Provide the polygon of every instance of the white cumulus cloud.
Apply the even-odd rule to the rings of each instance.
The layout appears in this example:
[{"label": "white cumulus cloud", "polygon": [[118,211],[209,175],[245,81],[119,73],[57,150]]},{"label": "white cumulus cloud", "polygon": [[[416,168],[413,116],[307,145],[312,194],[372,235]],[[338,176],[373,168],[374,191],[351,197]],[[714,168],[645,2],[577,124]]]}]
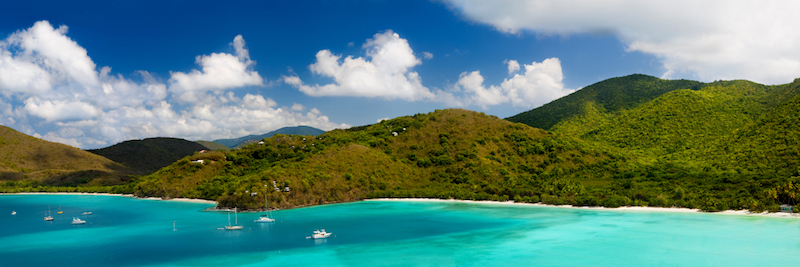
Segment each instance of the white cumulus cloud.
[{"label": "white cumulus cloud", "polygon": [[234,48],[236,55],[225,53],[213,53],[209,55],[201,55],[196,57],[195,63],[201,66],[201,70],[195,69],[188,73],[178,72],[172,72],[171,75],[169,89],[174,93],[179,94],[179,99],[189,102],[197,101],[198,92],[213,91],[217,91],[246,86],[264,86],[263,78],[255,71],[251,69],[255,62],[250,59],[248,49],[246,49],[244,40],[241,35],[237,35],[234,40],[230,45]]},{"label": "white cumulus cloud", "polygon": [[298,76],[284,76],[282,81],[297,88],[302,92],[311,96],[344,96],[377,97],[388,99],[401,99],[411,101],[434,98],[435,94],[421,84],[421,79],[418,73],[409,69],[422,63],[414,54],[407,41],[391,30],[375,34],[372,39],[368,39],[361,47],[366,50],[366,58],[349,56],[342,59],[342,55],[335,55],[329,50],[319,51],[316,55],[316,62],[310,65],[309,69],[315,74],[334,79],[334,83],[322,85],[317,84],[307,85]]},{"label": "white cumulus cloud", "polygon": [[[524,64],[524,72],[515,74],[511,77],[506,79],[499,85],[491,85],[487,87],[484,84],[484,78],[479,71],[463,72],[460,76],[455,86],[457,91],[463,91],[466,103],[480,106],[484,108],[495,105],[508,104],[519,107],[530,108],[539,106],[569,94],[575,91],[564,87],[561,65],[559,58],[548,58],[541,62],[533,62],[529,64]],[[510,74],[519,71],[519,64],[514,59],[507,62]]]},{"label": "white cumulus cloud", "polygon": [[42,100],[37,97],[32,97],[25,100],[24,109],[31,114],[42,118],[49,122],[67,120],[80,120],[93,118],[101,114],[101,110],[90,104],[78,101],[72,101],[56,100],[52,101],[48,100]]},{"label": "white cumulus cloud", "polygon": [[[141,70],[134,73],[135,79],[126,78],[119,74],[112,74],[110,67],[97,67],[84,48],[67,36],[67,26],[53,27],[48,21],[39,21],[30,28],[17,31],[0,41],[0,123],[33,136],[82,148],[98,148],[126,140],[160,136],[210,140],[265,133],[286,126],[306,125],[326,130],[349,127],[349,125],[333,123],[317,109],[306,110],[302,105],[295,103],[292,109],[280,108],[274,100],[259,94],[246,94],[238,98],[231,89],[248,85],[263,86],[263,79],[252,68],[255,62],[251,60],[243,38],[239,34],[230,44],[236,54],[218,53],[198,56],[196,62],[203,68],[186,73],[173,72],[168,86],[149,72]],[[184,101],[187,95],[203,101]],[[171,101],[180,101],[177,105]]]},{"label": "white cumulus cloud", "polygon": [[654,55],[660,58],[665,69],[664,78],[673,78],[686,75],[706,81],[722,79],[747,79],[766,84],[787,83],[800,76],[800,31],[796,31],[796,25],[800,25],[800,18],[796,14],[796,10],[800,10],[800,2],[788,0],[766,1],[722,0],[700,1],[683,0],[669,1],[646,1],[626,0],[604,1],[580,0],[535,0],[498,2],[490,0],[446,0],[453,9],[470,20],[490,25],[503,32],[516,34],[522,31],[529,31],[539,34],[569,35],[587,33],[611,34],[616,36],[627,45],[627,51],[637,51]]},{"label": "white cumulus cloud", "polygon": [[55,28],[47,21],[38,21],[30,28],[13,33],[4,40],[0,41],[0,87],[6,94],[12,92],[46,92],[51,89],[53,85],[66,83],[87,86],[95,86],[99,84],[95,63],[89,58],[85,49],[65,35],[69,29],[66,25]]}]

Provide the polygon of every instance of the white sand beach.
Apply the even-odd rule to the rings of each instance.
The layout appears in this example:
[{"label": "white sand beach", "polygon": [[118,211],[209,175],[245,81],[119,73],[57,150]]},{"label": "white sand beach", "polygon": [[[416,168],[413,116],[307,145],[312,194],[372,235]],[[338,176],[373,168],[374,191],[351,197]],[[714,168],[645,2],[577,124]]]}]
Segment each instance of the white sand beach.
[{"label": "white sand beach", "polygon": [[[458,202],[484,204],[503,205],[519,205],[536,206],[560,208],[581,209],[589,209],[615,211],[652,212],[703,212],[698,209],[693,209],[673,207],[665,208],[667,207],[628,206],[615,208],[597,207],[590,207],[566,205],[551,205],[539,203],[519,203],[512,201],[499,202],[497,201],[481,201],[467,200],[445,199],[411,198],[380,198],[376,199],[368,199],[363,201],[396,201],[419,202]],[[746,210],[727,210],[718,212],[706,212],[709,214],[731,215],[742,216],[760,216],[786,218],[800,218],[800,214],[792,213],[785,213],[781,212],[775,213],[764,212],[760,213],[752,213]]]},{"label": "white sand beach", "polygon": [[[99,193],[94,193],[72,192],[23,192],[21,193],[4,193],[0,194],[1,195],[84,195],[107,196],[120,196],[125,197],[138,198],[131,194],[121,194]],[[211,204],[219,204],[215,201],[202,199],[178,198],[165,199],[154,197],[147,197],[145,198],[139,198],[146,200],[175,201],[186,202],[198,203]]]}]

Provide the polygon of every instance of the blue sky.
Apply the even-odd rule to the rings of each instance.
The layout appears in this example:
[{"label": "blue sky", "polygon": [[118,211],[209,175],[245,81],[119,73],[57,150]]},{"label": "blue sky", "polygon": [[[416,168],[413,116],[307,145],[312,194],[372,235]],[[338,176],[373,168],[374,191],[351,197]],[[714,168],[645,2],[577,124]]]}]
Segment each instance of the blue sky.
[{"label": "blue sky", "polygon": [[800,35],[793,28],[798,22],[791,10],[799,10],[795,1],[777,1],[762,5],[745,1],[671,1],[667,4],[636,1],[555,1],[413,0],[393,1],[370,0],[364,1],[179,1],[22,1],[3,4],[0,20],[0,123],[35,137],[83,148],[105,147],[125,140],[161,136],[209,140],[264,133],[286,126],[307,125],[327,130],[374,123],[378,120],[448,108],[461,108],[485,112],[503,118],[534,108],[601,80],[637,73],[670,79],[716,80],[745,79],[767,84],[785,84],[800,76]]}]

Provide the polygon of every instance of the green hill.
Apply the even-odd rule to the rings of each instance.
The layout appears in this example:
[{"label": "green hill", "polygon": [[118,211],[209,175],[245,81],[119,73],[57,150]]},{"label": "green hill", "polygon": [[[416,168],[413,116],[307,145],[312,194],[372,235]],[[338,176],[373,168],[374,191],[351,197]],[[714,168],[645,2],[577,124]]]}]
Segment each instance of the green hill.
[{"label": "green hill", "polygon": [[63,186],[91,186],[120,184],[130,180],[125,175],[128,171],[125,167],[106,158],[66,145],[47,141],[23,134],[5,126],[0,126],[0,151],[4,152],[0,156],[0,184],[5,187],[35,187],[40,185]]},{"label": "green hill", "polygon": [[[601,149],[587,146],[579,140],[553,135],[545,131],[466,110],[440,110],[433,113],[402,117],[355,129],[330,131],[318,136],[277,135],[265,140],[264,145],[252,144],[228,153],[217,152],[191,156],[142,179],[130,189],[138,195],[147,196],[204,198],[218,200],[220,205],[256,209],[264,206],[262,197],[251,196],[249,192],[261,192],[274,181],[282,188],[285,184],[290,187],[290,193],[270,191],[270,205],[284,208],[356,200],[368,197],[429,197],[506,200],[515,197],[519,200],[538,202],[540,198],[555,202],[577,201],[576,196],[587,191],[582,184],[572,178],[592,176],[593,180],[586,183],[598,186],[609,185],[610,176],[597,170],[616,169],[610,162],[625,160]],[[190,162],[203,158],[204,164]]]},{"label": "green hill", "polygon": [[253,142],[267,138],[277,134],[298,135],[305,135],[314,136],[319,135],[325,132],[319,129],[307,126],[297,126],[295,127],[284,127],[274,131],[265,134],[259,135],[250,135],[233,139],[222,139],[214,140],[213,142],[219,143],[224,145],[230,148],[239,147],[246,145]]},{"label": "green hill", "polygon": [[737,130],[719,143],[717,150],[724,153],[714,153],[708,156],[714,158],[716,163],[719,167],[730,166],[748,171],[767,173],[777,172],[783,175],[800,170],[800,93],[800,79],[796,79],[792,84],[786,86],[787,90],[781,93],[782,97],[794,95],[794,97],[776,107],[747,126]]},{"label": "green hill", "polygon": [[[618,181],[634,188],[651,189],[668,184],[687,192],[687,187],[696,190],[695,204],[708,210],[733,208],[776,209],[777,203],[796,203],[794,197],[766,197],[765,191],[776,192],[777,187],[786,192],[798,191],[792,185],[799,175],[797,166],[800,156],[795,149],[800,132],[793,120],[800,111],[796,105],[800,91],[800,83],[796,80],[793,84],[768,86],[745,81],[722,81],[698,85],[690,89],[677,89],[662,94],[646,102],[610,113],[595,101],[574,102],[580,109],[571,116],[565,116],[550,128],[553,132],[578,138],[602,147],[619,149],[630,160],[624,169],[628,170],[617,175]],[[566,102],[552,102],[555,108],[565,109]],[[536,109],[527,114],[544,114]]]},{"label": "green hill", "polygon": [[189,155],[191,155],[201,150],[209,150],[204,146],[197,143],[182,139],[174,138],[149,138],[141,140],[130,140],[119,143],[109,147],[87,151],[107,158],[124,165],[130,168],[134,174],[141,175],[149,174],[169,165]]}]

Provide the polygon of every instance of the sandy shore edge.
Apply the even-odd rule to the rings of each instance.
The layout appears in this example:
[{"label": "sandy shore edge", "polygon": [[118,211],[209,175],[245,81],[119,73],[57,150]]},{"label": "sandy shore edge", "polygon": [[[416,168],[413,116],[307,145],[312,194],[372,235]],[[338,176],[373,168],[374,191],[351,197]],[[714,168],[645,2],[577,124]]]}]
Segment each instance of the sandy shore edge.
[{"label": "sandy shore edge", "polygon": [[[519,203],[512,201],[498,202],[500,201],[482,201],[468,200],[446,199],[420,198],[378,198],[374,199],[366,199],[361,201],[385,201],[408,202],[455,202],[481,204],[502,205],[512,205],[535,206],[558,208],[616,211],[668,212],[691,213],[701,213],[727,215],[746,216],[754,216],[784,218],[796,218],[800,219],[800,214],[779,212],[775,213],[764,212],[760,213],[752,213],[746,210],[728,210],[717,212],[703,212],[698,209],[693,209],[672,207],[668,208],[660,207],[654,207],[630,206],[614,208],[598,207],[590,207],[566,205],[553,205],[538,203]],[[173,201],[219,205],[216,201],[200,199],[179,198],[163,199],[154,197],[140,198],[130,194],[90,193],[66,192],[23,192],[21,193],[0,193],[0,195],[84,195],[107,196],[118,196],[136,198],[146,200]],[[209,210],[220,211],[230,211],[227,209],[218,209],[214,207]],[[262,212],[260,211],[241,211],[244,212]]]},{"label": "sandy shore edge", "polygon": [[409,202],[456,202],[482,204],[536,206],[558,208],[580,209],[595,210],[618,211],[624,212],[626,211],[659,212],[697,213],[728,215],[745,216],[774,217],[779,218],[796,218],[800,219],[800,214],[779,212],[775,213],[764,212],[760,213],[752,213],[746,210],[728,210],[717,212],[703,212],[698,209],[679,208],[675,207],[666,208],[664,207],[630,206],[614,208],[598,207],[590,207],[566,205],[551,205],[539,203],[519,203],[512,201],[498,202],[500,201],[482,201],[468,200],[446,199],[414,198],[378,198],[374,199],[367,199],[363,201],[386,201]]},{"label": "sandy shore edge", "polygon": [[121,194],[99,193],[93,193],[71,192],[23,192],[19,193],[0,193],[0,195],[82,195],[105,196],[118,196],[134,198],[146,200],[176,201],[183,202],[197,203],[208,204],[212,204],[216,205],[219,204],[215,201],[200,199],[178,198],[165,199],[154,197],[139,198],[131,194]]}]

